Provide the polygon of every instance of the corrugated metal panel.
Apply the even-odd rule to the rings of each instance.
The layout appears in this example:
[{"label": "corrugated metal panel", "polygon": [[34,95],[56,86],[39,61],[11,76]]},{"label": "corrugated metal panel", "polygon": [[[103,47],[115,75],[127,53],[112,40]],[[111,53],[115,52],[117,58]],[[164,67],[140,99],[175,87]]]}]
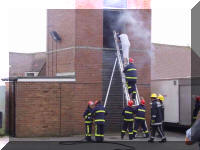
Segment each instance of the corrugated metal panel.
[{"label": "corrugated metal panel", "polygon": [[187,126],[191,125],[191,113],[192,115],[191,106],[191,86],[189,85],[180,85],[180,124],[183,125],[189,125]]}]

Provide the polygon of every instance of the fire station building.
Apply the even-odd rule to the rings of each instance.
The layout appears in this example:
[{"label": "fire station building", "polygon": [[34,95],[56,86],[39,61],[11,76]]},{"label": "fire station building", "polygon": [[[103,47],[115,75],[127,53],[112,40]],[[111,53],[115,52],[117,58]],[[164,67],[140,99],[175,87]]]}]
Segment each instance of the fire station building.
[{"label": "fire station building", "polygon": [[[134,58],[137,69],[138,77],[137,85],[140,96],[145,97],[147,110],[146,112],[147,122],[149,125],[150,109],[150,103],[149,99],[150,91],[151,41],[151,10],[146,9],[124,10],[88,9],[80,9],[62,10],[47,10],[47,49],[45,53],[44,61],[41,65],[40,69],[37,74],[32,77],[28,76],[20,76],[10,74],[10,81],[7,85],[9,92],[7,95],[7,109],[8,116],[7,124],[9,124],[8,130],[11,135],[18,137],[58,136],[67,136],[75,134],[84,134],[84,120],[82,116],[89,100],[100,100],[104,101],[113,67],[116,56],[116,51],[113,36],[113,31],[125,30],[129,37],[131,43],[130,52],[130,56]],[[121,128],[122,118],[121,114],[123,107],[123,93],[120,73],[117,66],[114,76],[106,107],[107,112],[105,134],[108,132],[120,132]],[[122,24],[118,21],[125,11],[130,14],[134,24],[128,21]],[[138,26],[142,26],[143,35],[139,35],[137,30],[139,30]],[[136,28],[133,30],[128,30],[131,28]],[[13,71],[11,67],[10,73]]]}]

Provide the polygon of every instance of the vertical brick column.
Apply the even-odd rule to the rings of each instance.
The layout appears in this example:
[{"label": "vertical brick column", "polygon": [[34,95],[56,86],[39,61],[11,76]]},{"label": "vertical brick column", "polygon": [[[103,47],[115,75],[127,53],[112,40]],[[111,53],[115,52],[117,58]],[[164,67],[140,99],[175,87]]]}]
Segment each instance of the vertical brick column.
[{"label": "vertical brick column", "polygon": [[[54,9],[50,9],[47,12],[47,59],[46,68],[47,76],[55,76],[57,72],[58,73],[69,72],[73,72],[75,71],[74,66],[75,48],[74,50],[75,42],[75,26],[76,28],[75,19],[75,10],[73,9],[60,9],[58,10]],[[61,41],[56,43],[52,38],[50,34],[48,33],[52,31],[56,31],[59,35],[61,37]],[[62,50],[60,50],[56,52],[56,49],[60,49]],[[63,49],[67,49],[68,50],[63,50]]]}]

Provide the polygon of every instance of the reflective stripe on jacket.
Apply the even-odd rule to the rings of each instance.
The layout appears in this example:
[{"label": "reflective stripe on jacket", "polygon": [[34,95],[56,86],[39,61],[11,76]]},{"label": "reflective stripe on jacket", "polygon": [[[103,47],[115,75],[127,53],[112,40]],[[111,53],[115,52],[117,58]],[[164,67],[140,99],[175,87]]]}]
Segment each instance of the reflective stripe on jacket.
[{"label": "reflective stripe on jacket", "polygon": [[126,106],[128,107],[125,107],[122,113],[122,114],[124,117],[124,121],[133,121],[134,119],[133,120],[134,109],[132,107]]},{"label": "reflective stripe on jacket", "polygon": [[105,114],[106,112],[104,106],[100,104],[97,104],[93,110],[92,111],[92,116],[94,119],[96,124],[97,123],[104,123],[105,121]]},{"label": "reflective stripe on jacket", "polygon": [[152,101],[151,114],[151,125],[158,125],[162,124],[163,119],[162,118],[162,110],[161,103],[156,99]]},{"label": "reflective stripe on jacket", "polygon": [[83,116],[85,120],[85,124],[91,124],[93,120],[91,114],[92,116],[91,111],[92,113],[92,108],[91,108],[88,106],[83,115]]},{"label": "reflective stripe on jacket", "polygon": [[134,112],[136,115],[135,114],[135,119],[145,120],[145,113],[146,111],[145,106],[140,104],[139,106],[135,107]]},{"label": "reflective stripe on jacket", "polygon": [[133,80],[136,80],[137,78],[137,73],[135,65],[132,63],[128,64],[124,69],[124,71],[126,78],[126,80],[131,80],[129,81]]}]

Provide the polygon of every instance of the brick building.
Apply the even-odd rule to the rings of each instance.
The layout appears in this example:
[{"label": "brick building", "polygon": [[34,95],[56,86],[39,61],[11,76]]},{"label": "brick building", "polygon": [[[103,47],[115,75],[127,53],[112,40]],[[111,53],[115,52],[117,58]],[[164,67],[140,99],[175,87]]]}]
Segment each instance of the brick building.
[{"label": "brick building", "polygon": [[45,76],[46,72],[45,73],[46,55],[44,52],[34,53],[22,53],[10,52],[9,55],[9,77],[16,77],[35,76]]},{"label": "brick building", "polygon": [[[82,114],[87,105],[87,100],[96,100],[100,99],[104,100],[115,58],[115,51],[112,31],[115,30],[119,31],[125,29],[130,38],[131,43],[130,56],[135,59],[139,77],[137,85],[140,93],[147,101],[147,121],[149,124],[149,103],[148,101],[150,93],[150,62],[151,38],[150,34],[143,34],[144,33],[151,33],[151,10],[127,10],[136,23],[141,24],[144,31],[142,32],[143,36],[139,35],[135,25],[136,30],[130,30],[130,22],[126,22],[121,26],[116,25],[121,16],[125,10],[103,10],[76,9],[72,10],[47,10],[47,36],[46,69],[46,77],[28,78],[18,78],[13,81],[15,93],[13,99],[14,114],[12,133],[18,137],[43,136],[65,136],[73,134],[83,134],[83,121]],[[118,67],[115,74],[106,108],[108,112],[106,124],[106,132],[120,132],[121,124],[121,113],[123,106],[123,94]],[[56,31],[60,37],[62,41],[55,42],[49,33],[52,31]]]},{"label": "brick building", "polygon": [[165,97],[164,106],[165,104],[165,113],[164,122],[169,125],[182,126],[191,126],[192,117],[192,113],[194,108],[195,102],[195,98],[200,92],[200,81],[199,83],[200,76],[200,72],[199,68],[200,62],[200,58],[198,54],[188,46],[180,46],[161,44],[153,44],[152,53],[153,51],[151,62],[151,92],[162,93]]},{"label": "brick building", "polygon": [[16,86],[14,81],[18,78],[21,77],[36,77],[41,76],[39,77],[45,76],[46,72],[46,66],[45,68],[46,62],[46,55],[44,52],[32,53],[23,53],[9,52],[9,78],[10,82],[6,82],[6,128],[6,132],[8,133],[12,133],[13,136],[15,125],[15,108],[14,103],[15,95],[14,91],[15,87]]}]

